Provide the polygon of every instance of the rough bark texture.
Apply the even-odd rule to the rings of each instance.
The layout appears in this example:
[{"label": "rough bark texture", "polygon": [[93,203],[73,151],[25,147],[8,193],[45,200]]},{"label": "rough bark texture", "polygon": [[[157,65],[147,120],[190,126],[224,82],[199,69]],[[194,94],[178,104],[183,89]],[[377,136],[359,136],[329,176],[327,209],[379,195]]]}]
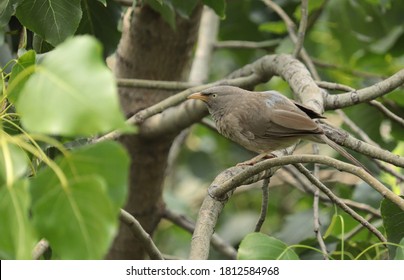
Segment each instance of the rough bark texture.
[{"label": "rough bark texture", "polygon": [[[187,80],[192,55],[192,51],[196,41],[199,21],[202,7],[198,6],[188,21],[177,16],[177,26],[175,32],[156,12],[144,5],[125,17],[123,33],[116,55],[115,71],[118,78],[136,78],[162,80]],[[137,218],[148,233],[152,234],[158,223],[164,208],[164,203],[162,199],[162,187],[169,149],[175,135],[160,135],[154,139],[145,139],[141,135],[124,136],[120,140],[127,148],[131,156],[132,161],[130,173],[130,192],[128,201],[125,209]],[[172,93],[161,91],[121,88],[120,93],[122,106],[128,116],[165,98]],[[142,246],[133,236],[125,226],[121,225],[120,231],[108,256],[109,259],[141,259],[145,258]]]}]

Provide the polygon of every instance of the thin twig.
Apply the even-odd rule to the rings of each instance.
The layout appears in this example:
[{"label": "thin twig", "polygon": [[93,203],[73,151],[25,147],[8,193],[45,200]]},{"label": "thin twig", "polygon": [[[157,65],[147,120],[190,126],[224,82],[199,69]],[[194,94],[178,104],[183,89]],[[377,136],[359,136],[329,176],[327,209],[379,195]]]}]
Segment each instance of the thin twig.
[{"label": "thin twig", "polygon": [[261,209],[259,218],[255,227],[255,232],[260,232],[262,226],[265,221],[267,213],[268,208],[269,194],[269,184],[270,180],[269,178],[265,178],[263,181],[262,186],[262,196]]},{"label": "thin twig", "polygon": [[319,87],[330,90],[336,90],[348,92],[350,91],[354,91],[355,89],[349,86],[342,84],[330,82],[322,81],[316,81],[316,83]]},{"label": "thin twig", "polygon": [[314,194],[313,209],[314,230],[315,234],[321,250],[323,254],[322,254],[324,259],[327,260],[328,258],[328,254],[326,246],[323,238],[322,235],[320,227],[319,208],[319,198],[320,190],[318,189],[317,188]]},{"label": "thin twig", "polygon": [[[313,208],[313,214],[314,232],[320,247],[324,259],[328,261],[328,254],[326,246],[324,240],[322,236],[320,225],[321,225],[319,210],[319,202],[320,190],[317,188],[314,193]],[[319,155],[319,149],[318,144],[315,143],[312,145],[313,149],[313,154]],[[315,163],[314,168],[314,172],[313,172],[315,177],[318,177],[319,171],[319,165]]]},{"label": "thin twig", "polygon": [[301,3],[301,20],[299,25],[299,29],[297,35],[297,40],[295,44],[295,48],[293,52],[293,57],[298,57],[302,49],[304,44],[304,40],[307,27],[308,17],[308,0],[302,0]]},{"label": "thin twig", "polygon": [[[345,240],[347,240],[351,238],[357,234],[362,230],[365,228],[360,224],[353,228],[352,230],[345,234],[344,239]],[[365,218],[369,223],[374,219],[374,216],[372,214],[368,214]]]},{"label": "thin twig", "polygon": [[401,126],[404,127],[404,119],[398,116],[392,112],[382,104],[382,103],[375,100],[373,100],[369,102],[368,103],[373,106],[379,110],[387,117]]},{"label": "thin twig", "polygon": [[329,124],[322,122],[321,127],[325,133],[327,137],[336,143],[340,145],[370,157],[376,159],[395,165],[395,166],[404,167],[404,157],[392,153],[377,146],[371,145],[352,136],[348,133],[342,129],[331,126]]},{"label": "thin twig", "polygon": [[293,165],[303,174],[317,187],[324,193],[336,204],[344,211],[352,217],[359,222],[378,238],[383,243],[387,242],[387,240],[380,231],[379,231],[365,219],[354,211],[354,210],[349,207],[334,194],[322,183],[301,164],[299,163]]},{"label": "thin twig", "polygon": [[[363,140],[367,143],[380,148],[379,144],[374,141],[369,137],[365,131],[364,131],[351,120],[342,110],[338,109],[336,111],[342,119],[347,126]],[[403,175],[384,163],[372,158],[377,166],[381,169],[395,177],[400,181],[404,181],[404,175]]]},{"label": "thin twig", "polygon": [[[299,190],[304,190],[304,192],[310,193],[314,195],[317,189],[312,187],[313,185],[309,182],[308,182],[306,177],[305,177],[292,166],[283,166],[283,169],[287,171],[296,181],[300,186]],[[348,199],[341,199],[344,203],[350,207],[355,208],[355,209],[367,212],[372,215],[376,217],[381,217],[380,211],[372,207],[367,204],[361,203]],[[320,193],[319,196],[320,200],[324,202],[324,203],[328,203],[332,202],[329,197],[326,196]]]},{"label": "thin twig", "polygon": [[35,246],[33,250],[32,256],[34,260],[39,260],[43,255],[49,248],[49,242],[45,239],[41,239]]},{"label": "thin twig", "polygon": [[134,219],[136,218],[126,211],[122,209],[120,211],[120,215],[119,217],[122,222],[127,225],[133,234],[135,238],[139,240],[143,246],[148,255],[149,255],[150,259],[159,260],[163,260],[163,257],[161,253],[157,247],[148,233],[144,230],[140,224],[136,219]]},{"label": "thin twig", "polygon": [[[296,26],[292,20],[287,14],[279,5],[274,2],[270,0],[262,0],[265,4],[276,12],[285,23],[286,24],[289,36],[293,43],[296,44],[298,40],[296,33]],[[307,66],[307,67],[313,76],[315,80],[320,80],[320,77],[310,57],[304,48],[302,48],[300,54],[300,55]]]},{"label": "thin twig", "polygon": [[[180,227],[184,229],[192,234],[195,229],[195,223],[185,216],[174,212],[166,208],[163,213],[163,217],[168,220]],[[216,233],[214,233],[211,239],[211,243],[214,248],[225,256],[231,259],[236,259],[237,255],[237,251],[229,244]]]},{"label": "thin twig", "polygon": [[269,40],[257,42],[249,41],[238,41],[234,40],[220,41],[215,43],[215,48],[235,48],[248,49],[252,49],[267,48],[274,47],[280,44],[281,40],[279,39],[272,39],[274,40]]}]

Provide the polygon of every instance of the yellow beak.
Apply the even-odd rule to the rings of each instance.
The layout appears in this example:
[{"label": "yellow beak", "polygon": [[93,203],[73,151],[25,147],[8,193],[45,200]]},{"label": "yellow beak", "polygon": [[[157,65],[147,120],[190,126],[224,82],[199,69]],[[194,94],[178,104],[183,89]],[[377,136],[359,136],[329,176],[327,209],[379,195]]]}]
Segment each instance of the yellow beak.
[{"label": "yellow beak", "polygon": [[195,93],[194,93],[188,96],[187,99],[194,99],[201,100],[205,102],[209,101],[208,100],[208,96],[205,95],[199,92]]}]

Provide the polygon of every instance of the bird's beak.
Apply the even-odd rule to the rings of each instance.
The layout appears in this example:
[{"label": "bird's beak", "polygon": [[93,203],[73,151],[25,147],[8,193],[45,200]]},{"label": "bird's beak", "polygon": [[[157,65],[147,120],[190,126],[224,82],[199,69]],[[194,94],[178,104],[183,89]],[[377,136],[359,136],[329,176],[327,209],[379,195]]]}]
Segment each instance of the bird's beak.
[{"label": "bird's beak", "polygon": [[194,93],[188,96],[187,99],[194,99],[201,100],[205,102],[209,101],[208,100],[208,97],[205,95],[199,92],[195,93]]}]

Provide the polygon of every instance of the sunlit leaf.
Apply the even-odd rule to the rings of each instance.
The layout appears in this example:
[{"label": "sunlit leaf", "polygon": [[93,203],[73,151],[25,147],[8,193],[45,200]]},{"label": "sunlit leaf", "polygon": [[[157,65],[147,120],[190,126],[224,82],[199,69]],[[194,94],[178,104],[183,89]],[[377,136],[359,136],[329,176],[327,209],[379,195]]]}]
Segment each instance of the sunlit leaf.
[{"label": "sunlit leaf", "polygon": [[42,63],[37,66],[36,71],[29,79],[22,90],[21,95],[16,105],[18,113],[20,113],[23,126],[29,131],[55,135],[70,136],[89,136],[99,133],[103,133],[118,129],[127,129],[123,114],[120,109],[116,87],[113,74],[103,62],[101,45],[90,36],[78,36],[63,43],[45,57]]},{"label": "sunlit leaf", "polygon": [[33,180],[32,191],[37,198],[33,203],[32,213],[33,217],[33,222],[39,234],[47,239],[51,246],[53,251],[64,259],[100,259],[104,257],[111,243],[117,229],[117,219],[107,194],[104,180],[97,176],[81,177],[77,179],[68,181],[67,185],[55,184],[46,183],[48,178],[45,175],[39,174],[37,180]]},{"label": "sunlit leaf", "polygon": [[10,143],[2,142],[0,146],[0,186],[7,183],[11,183],[15,181],[19,178],[24,175],[28,168],[28,159],[26,153],[22,149],[15,145]]},{"label": "sunlit leaf", "polygon": [[[34,66],[36,62],[36,53],[32,50],[30,50],[17,59],[16,64],[12,68],[11,76],[9,81],[9,85],[8,98],[12,103],[16,102],[20,94],[21,90],[30,76],[34,71]],[[30,70],[26,68],[31,67]]]},{"label": "sunlit leaf", "polygon": [[84,147],[70,153],[65,157],[57,157],[56,162],[65,178],[58,177],[50,168],[43,168],[32,181],[31,194],[32,192],[34,223],[39,233],[49,241],[54,251],[64,259],[100,259],[104,257],[115,235],[118,224],[118,214],[126,199],[129,163],[128,156],[120,145],[114,142],[102,142],[97,144]]},{"label": "sunlit leaf", "polygon": [[0,230],[1,234],[0,243],[0,259],[32,259],[32,253],[35,243],[34,232],[30,223],[29,218],[30,203],[27,180],[21,180],[16,182],[10,187],[0,186]]}]

